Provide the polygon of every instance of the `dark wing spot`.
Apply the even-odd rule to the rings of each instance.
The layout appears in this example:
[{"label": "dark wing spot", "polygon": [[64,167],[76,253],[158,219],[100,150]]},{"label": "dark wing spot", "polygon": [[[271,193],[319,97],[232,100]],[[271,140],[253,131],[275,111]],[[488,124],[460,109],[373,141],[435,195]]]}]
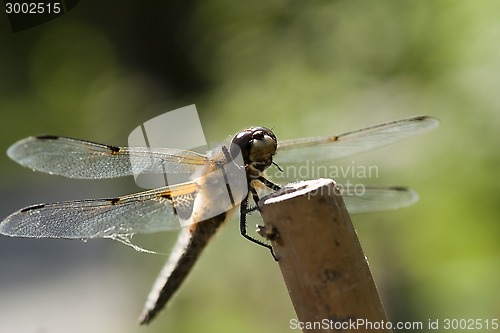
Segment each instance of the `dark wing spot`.
[{"label": "dark wing spot", "polygon": [[119,198],[110,198],[112,199],[107,199],[107,201],[108,201],[113,205],[119,204],[118,203],[122,200]]},{"label": "dark wing spot", "polygon": [[172,196],[170,192],[165,192],[161,194],[160,197],[165,199],[171,202],[172,204],[173,210],[175,215],[178,215],[178,213],[176,209],[175,205],[173,205],[173,200]]},{"label": "dark wing spot", "polygon": [[56,140],[60,138],[60,136],[50,135],[42,135],[35,137],[40,140]]},{"label": "dark wing spot", "polygon": [[405,192],[409,190],[407,187],[399,186],[392,186],[388,188],[395,191],[400,191]]},{"label": "dark wing spot", "polygon": [[163,198],[164,198],[168,200],[171,200],[172,198],[172,196],[170,192],[167,192],[163,193],[159,196]]},{"label": "dark wing spot", "polygon": [[120,148],[120,147],[113,146],[109,145],[106,146],[111,150],[112,154],[116,154],[119,153],[121,149]]},{"label": "dark wing spot", "polygon": [[39,140],[62,140],[66,139],[71,141],[72,140],[81,141],[100,146],[104,146],[110,150],[112,154],[116,154],[120,152],[122,148],[110,145],[105,145],[91,141],[86,140],[74,139],[66,137],[53,135],[41,135],[36,137]]},{"label": "dark wing spot", "polygon": [[20,210],[20,212],[27,212],[33,210],[41,209],[41,208],[45,207],[45,204],[40,204],[36,205],[28,207],[25,208]]},{"label": "dark wing spot", "polygon": [[329,138],[329,141],[333,142],[338,141],[338,136],[333,136]]}]

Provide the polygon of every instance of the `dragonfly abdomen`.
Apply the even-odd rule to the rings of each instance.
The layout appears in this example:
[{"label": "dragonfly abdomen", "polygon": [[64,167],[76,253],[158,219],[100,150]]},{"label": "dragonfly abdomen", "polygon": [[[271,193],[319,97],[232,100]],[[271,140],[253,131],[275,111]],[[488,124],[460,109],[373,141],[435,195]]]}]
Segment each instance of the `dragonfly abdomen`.
[{"label": "dragonfly abdomen", "polygon": [[156,280],[148,297],[142,313],[139,320],[141,324],[148,324],[167,303],[185,279],[209,241],[223,223],[227,220],[228,212],[225,212],[200,223],[193,224],[188,228],[183,228],[167,262]]}]

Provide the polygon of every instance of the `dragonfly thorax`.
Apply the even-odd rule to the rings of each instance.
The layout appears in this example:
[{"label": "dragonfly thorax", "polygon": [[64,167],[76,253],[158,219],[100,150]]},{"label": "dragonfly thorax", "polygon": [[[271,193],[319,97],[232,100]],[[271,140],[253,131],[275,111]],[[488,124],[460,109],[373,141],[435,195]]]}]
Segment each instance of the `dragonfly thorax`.
[{"label": "dragonfly thorax", "polygon": [[263,171],[271,165],[273,161],[273,155],[275,155],[277,148],[277,140],[275,135],[270,129],[263,127],[253,127],[240,132],[234,137],[231,143],[231,154],[234,159],[241,152],[245,165],[252,165],[257,170]]}]

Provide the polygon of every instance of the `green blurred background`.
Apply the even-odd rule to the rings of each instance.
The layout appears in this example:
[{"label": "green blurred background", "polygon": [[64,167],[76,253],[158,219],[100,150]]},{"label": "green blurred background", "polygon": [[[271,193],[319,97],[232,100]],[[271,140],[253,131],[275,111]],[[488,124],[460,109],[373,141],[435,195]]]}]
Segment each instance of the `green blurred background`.
[{"label": "green blurred background", "polygon": [[[241,129],[253,125],[273,127],[278,139],[334,134],[419,114],[440,118],[442,127],[421,137],[354,158],[356,164],[378,165],[380,176],[367,183],[410,186],[420,192],[419,204],[399,211],[352,216],[390,321],[424,321],[449,318],[500,319],[500,241],[499,206],[500,48],[499,1],[347,1],[270,1],[234,2],[220,0],[151,2],[117,1],[82,1],[71,11],[52,22],[13,34],[4,15],[0,22],[0,107],[3,129],[0,133],[0,152],[22,137],[39,134],[57,134],[124,146],[131,130],[150,118],[185,105],[196,103],[208,142],[220,141]],[[3,332],[288,332],[290,319],[296,318],[277,265],[266,251],[242,239],[235,220],[217,236],[169,307],[147,328],[137,326],[137,319],[150,287],[166,256],[138,253],[113,241],[93,240],[89,242],[0,238],[0,321]],[[15,164],[4,154],[0,159],[1,216],[33,203],[125,194],[139,190],[131,179],[96,182],[70,180],[34,173]],[[175,232],[137,237],[138,243],[167,254],[176,237]]]}]

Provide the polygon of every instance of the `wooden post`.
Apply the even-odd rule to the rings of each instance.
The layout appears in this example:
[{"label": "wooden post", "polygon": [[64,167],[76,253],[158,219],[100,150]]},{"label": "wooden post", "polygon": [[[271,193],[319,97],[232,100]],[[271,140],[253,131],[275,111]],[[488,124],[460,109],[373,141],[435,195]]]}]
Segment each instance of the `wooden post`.
[{"label": "wooden post", "polygon": [[305,332],[392,332],[387,327],[387,319],[365,257],[343,201],[334,182],[329,179],[320,179],[289,185],[284,189],[262,199],[259,203],[265,226],[260,232],[271,240],[283,276],[297,315],[297,321],[291,320],[290,325],[301,328]]}]

